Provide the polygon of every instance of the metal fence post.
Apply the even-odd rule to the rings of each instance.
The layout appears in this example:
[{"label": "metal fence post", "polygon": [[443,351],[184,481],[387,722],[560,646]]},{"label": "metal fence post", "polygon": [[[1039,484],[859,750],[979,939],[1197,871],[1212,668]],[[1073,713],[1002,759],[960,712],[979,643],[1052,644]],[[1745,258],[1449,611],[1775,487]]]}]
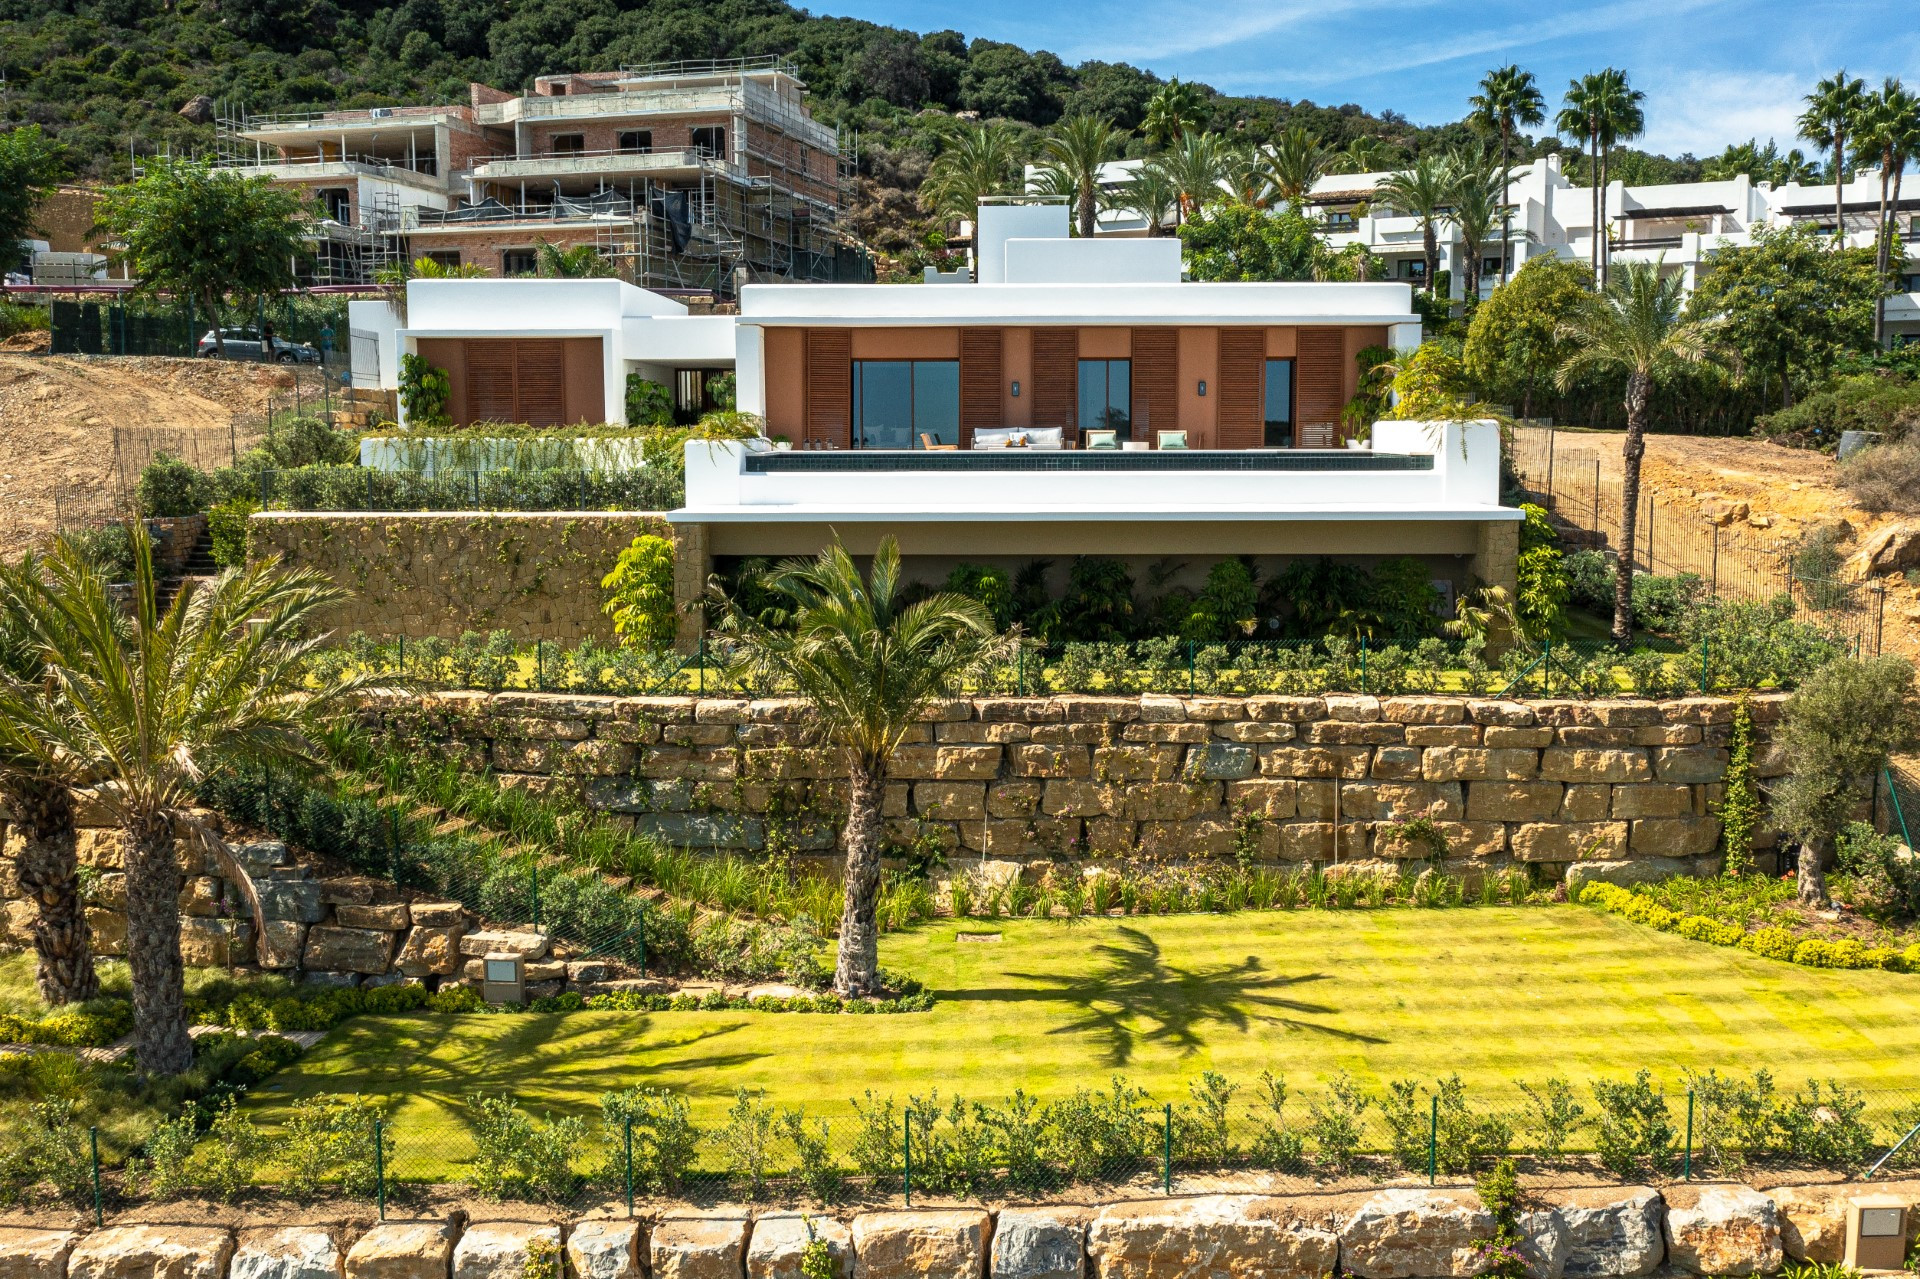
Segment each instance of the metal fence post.
[{"label": "metal fence post", "polygon": [[1364,695],[1368,692],[1368,638],[1363,635],[1360,639],[1360,687],[1359,691]]},{"label": "metal fence post", "polygon": [[624,1172],[626,1205],[628,1218],[632,1218],[634,1214],[633,1171],[633,1139],[632,1120],[629,1116],[624,1122]]},{"label": "metal fence post", "polygon": [[544,640],[536,639],[536,689],[544,689]]},{"label": "metal fence post", "polygon": [[1164,1117],[1163,1192],[1169,1196],[1172,1192],[1173,1122],[1171,1102],[1165,1104]]},{"label": "metal fence post", "polygon": [[1195,642],[1191,638],[1187,642],[1187,663],[1188,669],[1187,692],[1189,696],[1193,696],[1195,691]]},{"label": "metal fence post", "polygon": [[540,897],[539,864],[537,859],[530,862],[531,904],[532,929],[537,933],[540,929]]},{"label": "metal fence post", "polygon": [[1710,638],[1703,637],[1701,643],[1700,672],[1701,681],[1700,688],[1703,695],[1710,693]]},{"label": "metal fence post", "polygon": [[636,920],[637,954],[637,965],[640,973],[644,978],[646,965],[646,929],[645,922],[646,916],[643,906]]},{"label": "metal fence post", "polygon": [[1685,1147],[1683,1157],[1683,1179],[1691,1180],[1691,1160],[1694,1124],[1695,1102],[1695,1092],[1689,1088],[1687,1099],[1688,1104]]},{"label": "metal fence post", "polygon": [[1437,1176],[1437,1138],[1438,1092],[1431,1097],[1429,1151],[1429,1185],[1435,1185]]},{"label": "metal fence post", "polygon": [[910,1117],[903,1127],[903,1191],[906,1207],[911,1208],[911,1172],[912,1168],[911,1155],[911,1131],[912,1123]]},{"label": "metal fence post", "polygon": [[1542,697],[1551,697],[1551,676],[1552,672],[1551,649],[1551,640],[1550,636],[1543,639],[1543,654],[1541,662],[1541,668],[1542,676],[1541,687]]},{"label": "metal fence post", "polygon": [[373,1121],[374,1129],[375,1149],[376,1193],[379,1220],[385,1221],[386,1192],[384,1169],[384,1150],[383,1121],[377,1115]]},{"label": "metal fence post", "polygon": [[97,1126],[89,1128],[92,1192],[96,1228],[103,1228],[103,1217],[100,1160],[98,1146],[98,1130]]},{"label": "metal fence post", "polygon": [[1026,648],[1024,644],[1017,649],[1017,682],[1016,691],[1018,695],[1024,696],[1025,692],[1024,679],[1024,671]]}]

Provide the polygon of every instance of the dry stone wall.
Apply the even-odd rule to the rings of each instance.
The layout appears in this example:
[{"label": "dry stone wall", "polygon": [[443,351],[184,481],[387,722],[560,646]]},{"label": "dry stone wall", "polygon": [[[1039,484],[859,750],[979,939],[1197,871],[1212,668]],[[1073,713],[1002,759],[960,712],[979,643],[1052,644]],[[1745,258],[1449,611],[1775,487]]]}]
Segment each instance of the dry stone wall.
[{"label": "dry stone wall", "polygon": [[[0,1276],[55,1279],[522,1279],[557,1250],[578,1279],[795,1279],[809,1238],[824,1241],[839,1279],[1314,1279],[1341,1273],[1368,1279],[1470,1279],[1487,1269],[1478,1241],[1492,1234],[1492,1218],[1470,1189],[1394,1187],[1347,1206],[1253,1194],[1208,1195],[1090,1205],[864,1212],[845,1220],[781,1210],[668,1210],[634,1219],[594,1218],[570,1223],[447,1220],[251,1228],[236,1234],[220,1226],[118,1225],[92,1231],[0,1226]],[[1911,1232],[1920,1221],[1920,1181],[1787,1187],[1764,1193],[1740,1185],[1600,1186],[1534,1193],[1519,1223],[1529,1279],[1630,1279],[1650,1275],[1767,1275],[1793,1262],[1839,1262],[1848,1204],[1905,1200]]]},{"label": "dry stone wall", "polygon": [[[1484,867],[1526,862],[1562,877],[1624,881],[1714,869],[1734,703],[1723,698],[1531,702],[1453,697],[1293,696],[1195,697],[1151,696],[954,699],[935,706],[895,752],[884,808],[896,847],[928,842],[1002,858],[1173,863],[1232,857],[1268,863],[1425,859],[1433,854],[1432,831],[1444,839],[1449,861]],[[577,789],[591,804],[673,844],[715,849],[830,854],[844,809],[844,768],[800,700],[443,693],[382,700],[369,714],[376,727],[418,751],[448,751],[518,787]],[[1760,777],[1782,771],[1768,738],[1785,696],[1753,697]]]},{"label": "dry stone wall", "polygon": [[253,515],[249,528],[249,553],[254,560],[277,554],[287,565],[316,569],[352,593],[350,599],[323,618],[324,624],[343,635],[361,631],[377,638],[457,638],[466,631],[510,630],[523,644],[543,640],[574,644],[585,638],[611,641],[611,624],[600,611],[605,595],[600,583],[622,550],[639,534],[673,535],[658,515],[623,513],[541,513],[429,512],[356,514],[276,511]]}]

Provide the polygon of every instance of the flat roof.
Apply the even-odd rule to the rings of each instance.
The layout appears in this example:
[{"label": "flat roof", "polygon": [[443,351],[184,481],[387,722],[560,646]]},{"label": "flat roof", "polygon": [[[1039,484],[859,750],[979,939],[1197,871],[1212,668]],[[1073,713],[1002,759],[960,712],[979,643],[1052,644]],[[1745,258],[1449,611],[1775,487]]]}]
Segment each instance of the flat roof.
[{"label": "flat roof", "polygon": [[1084,505],[1054,504],[1042,509],[1010,509],[1006,506],[970,505],[927,506],[880,503],[773,503],[678,508],[665,516],[674,523],[715,523],[868,522],[1038,524],[1088,521],[1246,523],[1318,521],[1335,522],[1380,521],[1395,522],[1520,521],[1526,517],[1520,509],[1478,504],[1441,505],[1354,503],[1265,503]]},{"label": "flat roof", "polygon": [[974,323],[1113,325],[1307,324],[1384,325],[1419,323],[1411,305],[1411,285],[1391,282],[1351,283],[1295,282],[1263,283],[1178,283],[881,285],[873,284],[750,284],[741,289],[740,322],[747,325],[866,326],[932,326]]}]

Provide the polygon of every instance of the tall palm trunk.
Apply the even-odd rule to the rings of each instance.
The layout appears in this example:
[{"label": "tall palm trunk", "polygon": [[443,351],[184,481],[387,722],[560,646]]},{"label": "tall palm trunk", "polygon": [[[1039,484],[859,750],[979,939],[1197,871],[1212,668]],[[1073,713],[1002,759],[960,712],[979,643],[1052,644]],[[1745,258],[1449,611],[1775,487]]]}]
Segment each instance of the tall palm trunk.
[{"label": "tall palm trunk", "polygon": [[1511,225],[1512,217],[1510,203],[1510,149],[1511,129],[1503,123],[1501,134],[1500,160],[1502,175],[1502,244],[1500,281],[1503,285],[1511,277]]},{"label": "tall palm trunk", "polygon": [[1597,197],[1599,209],[1599,221],[1596,246],[1599,257],[1599,269],[1598,280],[1601,288],[1605,287],[1609,279],[1611,250],[1610,237],[1610,226],[1611,222],[1608,195],[1608,176],[1610,168],[1610,145],[1599,147],[1597,151],[1598,176],[1597,181]]},{"label": "tall palm trunk", "polygon": [[22,891],[37,907],[33,936],[37,959],[36,976],[40,994],[47,1004],[56,1006],[94,998],[100,991],[90,948],[90,934],[80,899],[72,799],[64,785],[39,779],[17,779],[7,789],[7,802],[22,833],[23,845],[16,867]]},{"label": "tall palm trunk", "polygon": [[1633,624],[1632,599],[1633,565],[1641,468],[1645,447],[1644,437],[1650,400],[1651,378],[1646,372],[1638,370],[1629,375],[1625,404],[1627,419],[1627,429],[1624,447],[1621,525],[1622,541],[1616,560],[1615,605],[1612,642],[1623,649],[1631,644]]},{"label": "tall palm trunk", "polygon": [[1082,185],[1077,198],[1077,216],[1079,232],[1083,238],[1091,238],[1095,232],[1096,211],[1095,204],[1095,191],[1092,183],[1088,182]]},{"label": "tall palm trunk", "polygon": [[1843,174],[1845,139],[1844,131],[1836,129],[1834,134],[1833,157],[1835,206],[1836,217],[1835,242],[1836,249],[1844,248],[1845,225],[1843,187]]},{"label": "tall palm trunk", "polygon": [[[1881,169],[1876,234],[1876,272],[1883,283],[1887,274],[1890,255],[1889,199],[1890,155],[1883,154]],[[1884,283],[1875,303],[1874,338],[1876,345],[1885,345],[1885,302]]]},{"label": "tall palm trunk", "polygon": [[1439,251],[1434,220],[1430,217],[1423,221],[1423,248],[1428,290],[1430,297],[1437,297]]},{"label": "tall palm trunk", "polygon": [[877,936],[877,899],[880,880],[880,856],[884,826],[882,807],[887,781],[884,764],[857,758],[851,766],[848,815],[843,834],[845,857],[845,890],[834,989],[842,998],[873,994],[878,987]]},{"label": "tall palm trunk", "polygon": [[140,812],[128,821],[125,832],[128,945],[135,1019],[136,1059],[141,1072],[153,1075],[174,1075],[189,1069],[192,1063],[192,1049],[185,1012],[178,903],[184,880],[175,858],[172,822],[167,809]]},{"label": "tall palm trunk", "polygon": [[1590,181],[1590,207],[1592,222],[1592,242],[1590,248],[1590,263],[1596,287],[1600,284],[1601,193],[1600,180],[1599,145],[1597,127],[1590,125],[1589,135]]}]

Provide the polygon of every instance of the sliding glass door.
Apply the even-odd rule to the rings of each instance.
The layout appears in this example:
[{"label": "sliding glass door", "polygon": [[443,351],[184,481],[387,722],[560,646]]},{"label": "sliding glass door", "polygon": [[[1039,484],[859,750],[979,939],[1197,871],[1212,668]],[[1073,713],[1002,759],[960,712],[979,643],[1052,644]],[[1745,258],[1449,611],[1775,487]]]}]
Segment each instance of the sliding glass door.
[{"label": "sliding glass door", "polygon": [[959,369],[958,360],[857,360],[852,363],[852,396],[854,447],[866,449],[915,449],[926,443],[956,445],[959,441]]},{"label": "sliding glass door", "polygon": [[1290,359],[1268,359],[1265,363],[1264,416],[1263,445],[1269,448],[1291,448],[1295,444],[1294,401],[1294,361]]},{"label": "sliding glass door", "polygon": [[1123,441],[1131,438],[1131,359],[1081,359],[1078,364],[1079,426],[1082,432],[1091,429],[1117,431],[1116,439]]}]

